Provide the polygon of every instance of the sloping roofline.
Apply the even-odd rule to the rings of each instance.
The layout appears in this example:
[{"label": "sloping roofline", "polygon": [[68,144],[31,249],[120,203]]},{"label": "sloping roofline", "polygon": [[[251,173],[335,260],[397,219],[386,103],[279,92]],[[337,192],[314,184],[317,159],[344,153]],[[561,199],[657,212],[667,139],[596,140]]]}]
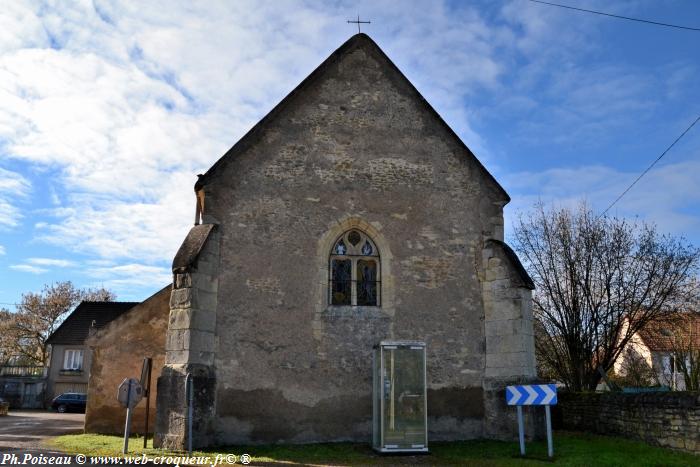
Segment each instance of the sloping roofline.
[{"label": "sloping roofline", "polygon": [[453,130],[403,73],[373,40],[366,33],[359,33],[354,35],[337,49],[269,112],[241,138],[199,178],[194,187],[195,192],[201,190],[216,174],[225,164],[227,160],[233,158],[253,145],[268,125],[294,98],[315,81],[333,64],[337,62],[342,56],[350,52],[364,43],[369,44],[386,60],[394,71],[408,84],[410,88],[433,116],[444,128],[474,160],[505,198],[506,204],[511,200],[506,191]]},{"label": "sloping roofline", "polygon": [[136,310],[142,305],[167,290],[172,288],[172,283],[160,289],[147,298],[130,308],[126,311],[97,330],[97,332],[93,335],[88,337],[85,342],[89,345],[87,341],[94,341],[98,340],[106,333],[116,326],[121,326],[124,320],[128,319],[128,317],[132,315],[132,311]]},{"label": "sloping roofline", "polygon": [[[93,319],[98,320],[97,326],[102,327],[118,317],[139,303],[140,302],[100,301],[82,301],[64,320],[52,333],[46,340],[46,344],[83,345],[88,336],[88,331],[91,325]],[[69,334],[68,327],[78,327],[73,334]]]},{"label": "sloping roofline", "polygon": [[506,257],[510,262],[524,287],[530,290],[535,290],[536,288],[534,282],[522,264],[517,255],[508,244],[500,240],[491,238],[485,242],[485,246],[494,246],[501,249]]},{"label": "sloping roofline", "polygon": [[200,224],[191,228],[177,252],[173,261],[172,268],[173,273],[183,273],[188,271],[195,263],[204,246],[206,241],[211,233],[217,226],[213,224]]}]

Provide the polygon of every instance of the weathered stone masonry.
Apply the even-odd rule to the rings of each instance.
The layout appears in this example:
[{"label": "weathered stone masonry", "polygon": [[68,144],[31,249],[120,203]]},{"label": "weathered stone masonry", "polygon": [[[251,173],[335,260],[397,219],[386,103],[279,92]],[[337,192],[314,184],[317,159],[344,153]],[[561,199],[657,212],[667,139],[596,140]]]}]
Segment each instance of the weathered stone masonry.
[{"label": "weathered stone masonry", "polygon": [[[155,429],[156,399],[157,394],[155,385],[165,362],[165,332],[168,326],[169,304],[171,286],[168,285],[92,335],[86,343],[90,347],[92,355],[85,420],[85,431],[89,433],[123,434],[126,412],[116,399],[115,394],[118,387],[124,378],[139,378],[144,357],[152,358],[152,386],[149,420],[149,433]],[[133,431],[141,433],[144,425],[145,409],[145,401],[134,408],[132,419]]]},{"label": "weathered stone masonry", "polygon": [[[181,447],[184,440],[184,377],[188,371],[196,374],[197,399],[195,445],[274,442],[369,441],[371,432],[371,350],[382,339],[418,340],[427,342],[429,436],[431,440],[513,436],[515,427],[503,402],[503,385],[535,377],[529,279],[503,241],[503,207],[510,197],[371,39],[360,33],[344,44],[228,152],[195,185],[202,224],[193,228],[173,263],[174,283],[165,367],[159,385],[157,440],[167,447]],[[375,242],[381,258],[381,306],[330,306],[328,297],[329,255],[336,238],[350,229],[360,230]]]},{"label": "weathered stone masonry", "polygon": [[216,297],[218,286],[217,274],[219,261],[218,238],[215,225],[198,225],[192,229],[177,254],[173,264],[174,281],[170,302],[170,314],[165,348],[166,352],[165,366],[158,382],[159,403],[156,423],[158,427],[169,426],[167,433],[157,429],[154,444],[166,447],[183,448],[186,438],[186,423],[185,380],[188,373],[192,374],[195,398],[193,431],[197,434],[193,441],[194,445],[208,445],[214,408],[215,374],[214,368]]},{"label": "weathered stone masonry", "polygon": [[696,392],[670,392],[662,393],[627,394],[623,393],[560,393],[558,410],[563,429],[587,431],[596,433],[617,435],[639,440],[655,445],[696,453],[700,453],[700,394]]}]

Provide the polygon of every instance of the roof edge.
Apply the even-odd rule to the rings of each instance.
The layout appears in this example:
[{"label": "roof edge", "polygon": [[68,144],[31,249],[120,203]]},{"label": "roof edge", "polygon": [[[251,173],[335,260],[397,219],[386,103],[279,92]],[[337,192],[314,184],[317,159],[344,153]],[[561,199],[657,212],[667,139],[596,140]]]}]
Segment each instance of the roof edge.
[{"label": "roof edge", "polygon": [[365,41],[375,48],[382,57],[387,61],[390,66],[409,86],[416,95],[419,101],[423,102],[427,109],[458,143],[473,159],[504,197],[505,205],[512,200],[504,188],[486,168],[471,150],[434,108],[423,96],[413,84],[371,37],[364,33],[358,33],[351,37],[333,52],[247,132],[206,171],[197,181],[194,186],[194,191],[199,191],[212,179],[229,156],[246,149],[254,142],[254,138],[261,132],[270,121],[288,105],[291,100],[320,76],[325,69],[338,60],[345,54],[358,46]]},{"label": "roof edge", "polygon": [[141,302],[119,301],[81,301],[66,317],[63,321],[49,336],[46,340],[44,344],[53,344],[54,337],[66,324],[72,316],[83,304],[92,303],[102,303],[106,304],[108,303],[112,304],[116,303],[121,304],[131,304],[127,311],[140,303]]},{"label": "roof edge", "polygon": [[215,228],[217,224],[200,224],[191,228],[176,254],[172,264],[172,273],[182,273],[190,270],[197,260],[201,251],[212,232]]},{"label": "roof edge", "polygon": [[96,333],[86,339],[85,344],[91,346],[95,340],[100,338],[114,326],[118,325],[124,320],[128,318],[133,310],[152,299],[166,290],[172,287],[172,282],[157,291],[136,305],[130,308],[115,319],[111,321],[101,328],[98,329]]},{"label": "roof edge", "polygon": [[311,83],[329,66],[336,61],[346,52],[356,45],[361,38],[366,39],[374,43],[365,33],[359,33],[354,35],[345,42],[333,52],[281,100],[209,168],[195,183],[194,190],[199,191],[213,177],[217,170],[231,154],[244,150],[252,143],[251,139],[264,128],[266,124],[276,116],[283,108],[287,106],[290,100],[304,89]]},{"label": "roof edge", "polygon": [[512,248],[503,241],[491,238],[486,241],[485,246],[493,245],[501,250],[514,268],[524,287],[534,291],[536,289],[534,282],[522,264],[517,255]]}]

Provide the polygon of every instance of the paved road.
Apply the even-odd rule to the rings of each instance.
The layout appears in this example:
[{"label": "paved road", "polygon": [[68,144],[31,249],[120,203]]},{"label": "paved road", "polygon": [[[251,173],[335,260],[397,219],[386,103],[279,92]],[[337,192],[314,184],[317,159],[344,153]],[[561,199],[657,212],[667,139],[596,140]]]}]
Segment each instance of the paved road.
[{"label": "paved road", "polygon": [[7,416],[0,417],[0,452],[16,452],[24,450],[31,450],[42,449],[42,443],[46,438],[70,433],[81,432],[84,424],[84,414],[76,414],[70,413],[62,414],[37,410],[11,410]]},{"label": "paved road", "polygon": [[[42,445],[49,438],[65,434],[82,432],[84,425],[84,414],[61,414],[53,412],[34,410],[21,411],[11,410],[9,415],[0,417],[0,465],[24,465],[25,455],[30,454],[34,457],[34,463],[42,464],[41,460],[36,462],[39,457],[50,457],[54,459],[60,458],[62,464],[74,467],[84,467],[84,464],[77,463],[74,456],[56,451]],[[157,467],[167,467],[169,464],[162,464]]]},{"label": "paved road", "polygon": [[[79,432],[83,431],[84,419],[84,414],[62,414],[39,410],[11,410],[8,416],[0,417],[0,463],[4,456],[14,454],[19,462],[23,460],[25,454],[31,454],[35,457],[59,457],[64,458],[65,454],[43,447],[42,443],[48,438],[59,435]],[[7,464],[13,463],[13,459],[8,459]],[[69,466],[78,466],[72,462]]]}]

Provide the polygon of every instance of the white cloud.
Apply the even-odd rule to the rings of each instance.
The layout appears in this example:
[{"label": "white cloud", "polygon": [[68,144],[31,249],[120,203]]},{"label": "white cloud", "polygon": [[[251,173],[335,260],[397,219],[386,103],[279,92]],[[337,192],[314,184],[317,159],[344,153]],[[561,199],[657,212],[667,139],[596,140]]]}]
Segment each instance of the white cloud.
[{"label": "white cloud", "polygon": [[38,239],[82,253],[94,254],[103,259],[122,261],[132,259],[154,262],[172,258],[193,222],[194,216],[194,201],[191,189],[192,182],[189,175],[175,173],[165,176],[161,181],[161,186],[164,190],[162,197],[152,202],[123,200],[112,198],[93,197],[87,194],[76,194],[69,197],[69,205],[82,207],[61,208],[52,212],[57,221],[36,234]]},{"label": "white cloud", "polygon": [[[64,268],[77,266],[77,263],[73,261],[63,259],[43,258],[33,257],[35,258],[28,258],[24,263],[11,265],[9,267],[14,270],[24,272],[35,274],[41,274],[48,273],[51,267]],[[4,254],[4,248],[0,247],[0,254]]]},{"label": "white cloud", "polygon": [[9,2],[3,6],[0,16],[0,55],[8,51],[15,50],[22,47],[35,47],[46,46],[48,43],[48,38],[40,20],[33,8],[26,4],[19,2]]},{"label": "white cloud", "polygon": [[50,266],[64,268],[69,267],[73,267],[77,265],[77,263],[73,261],[63,259],[41,258],[30,258],[26,261],[32,265],[43,266]]},{"label": "white cloud", "polygon": [[14,227],[18,225],[23,216],[21,209],[15,204],[21,199],[27,196],[31,188],[29,181],[18,173],[0,167],[0,228],[5,227]]},{"label": "white cloud", "polygon": [[6,254],[6,250],[4,246],[2,245],[0,245],[0,256]]},{"label": "white cloud", "polygon": [[26,264],[16,264],[8,266],[12,269],[18,271],[25,272],[35,274],[43,274],[49,272],[48,269],[30,265]]},{"label": "white cloud", "polygon": [[[333,5],[242,1],[199,4],[119,3],[74,4],[70,8],[38,7],[34,13],[25,8],[3,14],[26,23],[13,29],[13,38],[0,57],[0,133],[7,155],[35,167],[55,167],[60,171],[49,187],[49,196],[55,208],[46,212],[50,218],[37,223],[36,238],[68,249],[111,260],[155,263],[170,260],[192,223],[194,207],[192,188],[197,173],[202,173],[352,32],[345,24],[350,4]],[[469,112],[460,105],[461,97],[496,85],[505,66],[495,59],[496,47],[504,42],[502,30],[490,28],[472,7],[449,8],[432,2],[420,18],[391,2],[365,5],[372,15],[398,16],[399,27],[378,41],[392,57],[405,57],[407,61],[399,64],[433,103],[483,157],[487,150],[469,124]],[[464,21],[453,21],[456,14]]]},{"label": "white cloud", "polygon": [[[512,222],[519,213],[526,213],[536,202],[541,201],[548,205],[573,206],[585,199],[597,213],[602,213],[629,185],[638,176],[638,172],[625,172],[602,166],[583,166],[575,168],[557,168],[536,172],[522,172],[509,175],[503,180],[506,188],[521,193],[507,208],[506,213],[509,220],[506,224],[509,231],[512,227]],[[681,236],[691,232],[700,232],[700,219],[689,212],[689,208],[697,206],[700,201],[700,187],[697,183],[697,175],[700,171],[700,161],[690,160],[656,167],[645,175],[607,214],[611,216],[634,217],[656,224],[660,232]]]},{"label": "white cloud", "polygon": [[113,261],[109,260],[101,259],[94,259],[92,260],[87,260],[86,259],[85,264],[92,267],[111,267],[116,265]]},{"label": "white cloud", "polygon": [[[28,174],[48,168],[56,174],[47,184],[48,208],[32,211],[43,218],[35,222],[35,239],[88,256],[86,274],[123,295],[131,290],[170,282],[168,265],[195,217],[192,184],[206,169],[354,31],[344,22],[358,10],[373,20],[369,33],[492,172],[497,170],[488,145],[474,128],[491,114],[517,121],[504,137],[524,139],[561,134],[554,142],[603,141],[598,136],[655,107],[648,91],[663,82],[664,93],[671,97],[690,85],[696,69],[687,64],[651,75],[620,65],[582,67],[577,56],[597,52],[590,33],[600,29],[598,18],[573,17],[559,10],[516,1],[488,8],[455,2],[415,2],[409,6],[397,1],[311,2],[241,0],[234,2],[87,2],[69,5],[9,5],[0,14],[0,156],[23,166]],[[512,208],[527,207],[537,198],[572,200],[586,194],[598,205],[614,198],[630,175],[601,165],[522,173],[500,178],[508,190],[519,193]],[[0,167],[0,228],[17,227],[23,215],[18,203],[26,199],[32,188],[28,178]],[[648,213],[670,201],[672,214],[668,219],[678,227],[694,223],[674,201],[683,174],[677,171],[667,180],[657,179],[672,195],[643,193],[620,204],[628,212]],[[14,267],[17,271],[47,272],[42,266],[71,267],[28,262]]]},{"label": "white cloud", "polygon": [[156,266],[133,263],[130,263],[117,266],[107,266],[88,268],[87,273],[94,282],[94,286],[103,286],[114,291],[120,296],[132,296],[134,289],[141,289],[156,286],[164,286],[168,284],[172,281],[172,275],[169,268]]}]

